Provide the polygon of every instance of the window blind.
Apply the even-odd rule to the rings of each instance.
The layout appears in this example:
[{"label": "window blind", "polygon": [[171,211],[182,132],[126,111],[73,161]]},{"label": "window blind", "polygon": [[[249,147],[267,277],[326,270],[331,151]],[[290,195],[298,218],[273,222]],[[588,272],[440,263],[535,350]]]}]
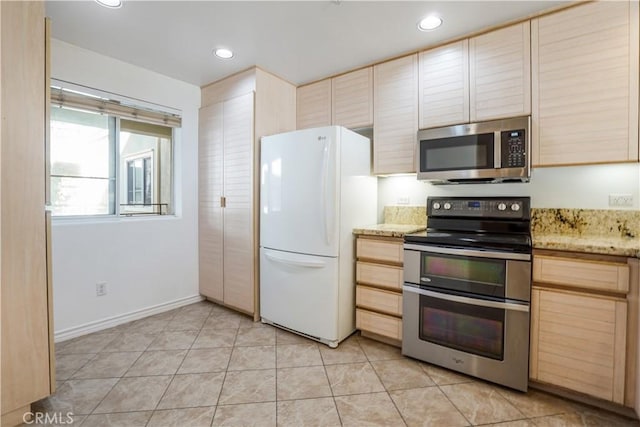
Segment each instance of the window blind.
[{"label": "window blind", "polygon": [[168,113],[150,110],[125,104],[121,102],[99,97],[78,94],[73,92],[56,88],[51,88],[51,105],[61,107],[84,110],[102,114],[110,115],[140,122],[171,127],[181,127],[181,117],[177,115]]}]

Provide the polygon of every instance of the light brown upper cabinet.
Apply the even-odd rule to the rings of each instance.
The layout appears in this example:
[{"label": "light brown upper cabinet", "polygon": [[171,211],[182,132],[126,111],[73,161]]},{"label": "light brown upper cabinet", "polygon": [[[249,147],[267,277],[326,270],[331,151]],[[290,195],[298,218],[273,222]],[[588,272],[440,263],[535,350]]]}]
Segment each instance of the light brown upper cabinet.
[{"label": "light brown upper cabinet", "polygon": [[530,25],[528,21],[419,53],[419,76],[420,121],[419,125],[421,129],[479,121],[527,115],[531,114],[530,65]]},{"label": "light brown upper cabinet", "polygon": [[325,126],[330,126],[332,122],[331,98],[332,90],[331,78],[297,88],[296,112],[297,120],[297,129],[301,129]]},{"label": "light brown upper cabinet", "polygon": [[353,129],[369,127],[373,126],[373,67],[369,67],[332,78],[332,124],[342,126]]},{"label": "light brown upper cabinet", "polygon": [[418,55],[414,54],[394,60],[374,65],[374,121],[373,168],[375,174],[410,173],[415,173],[415,155],[418,124]]},{"label": "light brown upper cabinet", "polygon": [[588,3],[532,20],[532,144],[533,166],[544,166],[638,161],[638,67],[639,59],[638,2],[620,2]]},{"label": "light brown upper cabinet", "polygon": [[210,299],[259,318],[257,264],[259,244],[258,228],[259,160],[259,138],[263,136],[289,131],[295,129],[295,104],[296,90],[294,86],[258,68],[254,68],[203,87],[199,123],[199,277],[200,293]]},{"label": "light brown upper cabinet", "polygon": [[530,23],[527,21],[497,30],[469,39],[470,113],[470,118],[472,122],[476,121],[528,115],[531,113],[531,92],[530,85],[531,77],[530,44]]},{"label": "light brown upper cabinet", "polygon": [[420,100],[419,109],[419,125],[421,129],[469,122],[469,86],[468,39],[419,53],[419,96]]}]

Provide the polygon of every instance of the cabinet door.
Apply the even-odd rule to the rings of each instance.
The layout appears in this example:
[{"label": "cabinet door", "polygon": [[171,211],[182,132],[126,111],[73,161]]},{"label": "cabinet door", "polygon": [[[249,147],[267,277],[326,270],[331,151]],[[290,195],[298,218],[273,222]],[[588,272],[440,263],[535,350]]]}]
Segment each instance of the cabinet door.
[{"label": "cabinet door", "polygon": [[374,174],[405,173],[412,173],[416,171],[415,158],[418,124],[418,77],[417,54],[374,65],[374,168]]},{"label": "cabinet door", "polygon": [[533,64],[532,97],[533,104],[532,129],[533,165],[543,166],[634,161],[638,161],[638,2],[597,2],[585,4],[536,19],[532,21],[532,52]]},{"label": "cabinet door", "polygon": [[2,297],[1,302],[1,393],[2,425],[22,424],[22,415],[29,410],[28,405],[50,394],[50,347],[48,305],[45,203],[45,128],[45,88],[49,83],[45,78],[45,31],[44,4],[40,2],[0,2],[2,71],[1,76],[0,106],[2,110],[1,133],[2,146],[1,165],[1,266]]},{"label": "cabinet door", "polygon": [[224,234],[224,303],[249,313],[254,312],[254,245],[253,182],[254,157],[253,144],[253,115],[254,111],[253,92],[224,102],[223,109],[223,146],[224,156],[223,169],[224,193],[226,204],[223,210]]},{"label": "cabinet door", "polygon": [[209,298],[222,302],[224,297],[223,292],[223,208],[221,202],[223,195],[223,103],[217,103],[200,109],[199,116],[199,283],[200,293]]},{"label": "cabinet door", "polygon": [[534,288],[532,298],[531,377],[540,381],[556,385],[620,404],[624,403],[627,302],[624,300],[585,294]]},{"label": "cabinet door", "polygon": [[530,25],[528,21],[469,39],[470,89],[470,114],[471,122],[475,121],[527,115],[531,114],[531,94]]},{"label": "cabinet door", "polygon": [[332,79],[332,124],[354,129],[355,128],[371,127],[373,124],[373,68],[369,67],[339,76]]},{"label": "cabinet door", "polygon": [[296,111],[297,117],[297,129],[309,128],[327,126],[331,126],[331,79],[326,79],[315,83],[299,87],[297,91]]},{"label": "cabinet door", "polygon": [[420,129],[465,123],[469,123],[469,82],[468,39],[419,53],[419,125]]}]

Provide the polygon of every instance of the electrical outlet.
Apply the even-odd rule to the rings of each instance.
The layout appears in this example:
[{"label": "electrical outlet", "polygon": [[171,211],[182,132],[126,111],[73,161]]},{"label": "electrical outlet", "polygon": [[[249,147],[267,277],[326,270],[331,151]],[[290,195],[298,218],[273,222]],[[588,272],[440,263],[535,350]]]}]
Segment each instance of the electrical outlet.
[{"label": "electrical outlet", "polygon": [[101,296],[105,296],[107,293],[107,283],[105,282],[98,282],[100,283],[96,283],[96,296],[100,297]]},{"label": "electrical outlet", "polygon": [[633,198],[632,194],[609,194],[609,207],[633,207]]},{"label": "electrical outlet", "polygon": [[404,196],[402,197],[398,197],[397,200],[397,204],[400,205],[409,205],[410,201],[410,199],[408,196]]}]

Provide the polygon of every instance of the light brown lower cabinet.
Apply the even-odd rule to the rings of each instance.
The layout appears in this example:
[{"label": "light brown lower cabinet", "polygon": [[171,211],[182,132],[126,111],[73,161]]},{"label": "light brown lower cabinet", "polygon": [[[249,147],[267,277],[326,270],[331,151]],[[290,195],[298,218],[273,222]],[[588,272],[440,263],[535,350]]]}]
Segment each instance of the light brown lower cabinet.
[{"label": "light brown lower cabinet", "polygon": [[360,330],[363,335],[389,343],[399,345],[402,338],[402,321],[403,239],[373,236],[359,236],[356,242],[356,328]]},{"label": "light brown lower cabinet", "polygon": [[531,368],[531,377],[542,382],[556,385],[620,404],[624,404],[627,303],[624,299],[560,290],[534,288],[532,298],[532,322],[533,326]]},{"label": "light brown lower cabinet", "polygon": [[636,388],[636,360],[638,352],[638,260],[618,257],[567,253],[556,251],[535,251],[534,255],[531,324],[530,378],[536,382],[546,384],[582,394],[589,398],[594,398],[629,407],[634,407]]}]

